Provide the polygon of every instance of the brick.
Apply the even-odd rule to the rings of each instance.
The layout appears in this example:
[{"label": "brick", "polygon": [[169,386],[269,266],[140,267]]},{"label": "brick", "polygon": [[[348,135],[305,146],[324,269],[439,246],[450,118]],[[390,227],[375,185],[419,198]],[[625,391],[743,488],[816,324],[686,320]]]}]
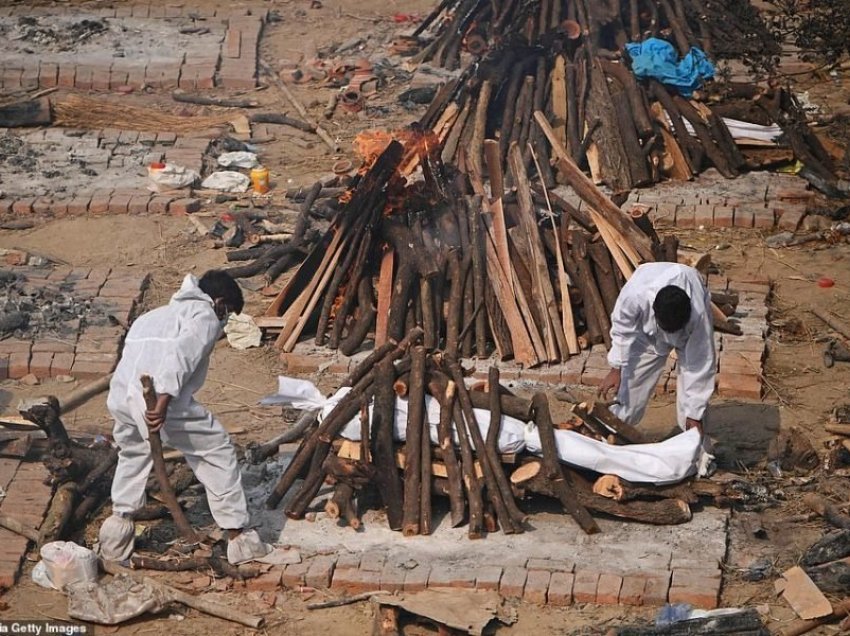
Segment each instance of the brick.
[{"label": "brick", "polygon": [[403,584],[403,591],[408,592],[413,592],[422,591],[427,588],[431,567],[421,564],[416,567],[406,572]]},{"label": "brick", "polygon": [[359,570],[343,570],[334,574],[331,588],[340,589],[351,594],[372,591],[380,590],[380,582],[381,572],[370,571],[358,569]]},{"label": "brick", "polygon": [[735,214],[735,208],[730,206],[715,206],[714,213],[714,226],[717,227],[730,228],[734,226]]},{"label": "brick", "polygon": [[306,576],[309,569],[310,564],[306,562],[291,564],[286,566],[280,578],[281,583],[285,588],[294,589],[305,585]]},{"label": "brick", "polygon": [[336,561],[335,557],[321,555],[312,559],[309,563],[309,568],[305,577],[306,586],[317,588],[326,588],[330,587],[334,568]]},{"label": "brick", "polygon": [[12,204],[12,212],[17,215],[30,215],[33,211],[32,206],[35,199],[33,198],[25,198],[16,200]]},{"label": "brick", "polygon": [[642,599],[643,605],[650,606],[658,606],[666,604],[668,600],[668,592],[670,585],[670,572],[651,576],[647,576]]},{"label": "brick", "polygon": [[757,353],[762,356],[766,347],[763,339],[756,337],[733,337],[728,335],[724,335],[722,346],[723,352],[746,352]]},{"label": "brick", "polygon": [[784,211],[780,217],[777,225],[779,230],[795,232],[798,229],[803,218],[806,214],[806,210],[790,210]]},{"label": "brick", "polygon": [[25,353],[29,354],[32,348],[32,342],[28,340],[10,339],[0,341],[0,353],[5,353],[9,354],[14,353]]},{"label": "brick", "polygon": [[674,568],[672,576],[671,587],[685,587],[692,586],[696,583],[705,580],[711,580],[716,581],[721,579],[721,572],[719,568]]},{"label": "brick", "polygon": [[281,571],[278,569],[274,569],[255,577],[247,579],[246,584],[247,591],[274,592],[281,586]]},{"label": "brick", "polygon": [[399,592],[403,590],[406,573],[406,570],[393,563],[387,563],[381,573],[380,584],[380,589],[391,592]]},{"label": "brick", "polygon": [[573,589],[573,598],[576,603],[594,603],[596,600],[597,588],[600,576],[598,572],[586,570],[578,570],[575,574]]},{"label": "brick", "polygon": [[294,374],[311,374],[317,372],[324,359],[316,355],[305,355],[294,353],[282,353],[280,357],[282,364],[287,372]]},{"label": "brick", "polygon": [[52,361],[54,354],[50,352],[33,352],[31,356],[29,367],[31,373],[40,378],[45,378],[50,377],[50,370]]},{"label": "brick", "polygon": [[596,599],[596,603],[609,605],[618,604],[620,591],[622,586],[622,577],[614,574],[605,573],[600,575],[597,586]]},{"label": "brick", "polygon": [[722,397],[726,397],[747,398],[757,400],[761,399],[761,383],[758,376],[733,373],[726,373],[721,371],[717,376],[717,388],[718,394]]},{"label": "brick", "polygon": [[587,386],[599,386],[611,369],[591,368],[585,368],[581,376],[581,384]]},{"label": "brick", "polygon": [[772,229],[775,225],[776,222],[773,210],[767,209],[753,209],[754,219],[754,227],[757,229]]},{"label": "brick", "polygon": [[690,205],[683,205],[677,210],[676,219],[676,227],[683,229],[690,229],[695,227],[695,212],[696,206]]},{"label": "brick", "polygon": [[502,568],[498,566],[483,566],[475,569],[475,585],[476,589],[498,591],[499,587],[499,583],[503,572]]},{"label": "brick", "polygon": [[359,553],[350,553],[346,552],[338,555],[335,570],[346,569],[356,569],[359,567],[361,558]]},{"label": "brick", "polygon": [[644,576],[634,575],[623,577],[618,600],[619,604],[624,605],[638,606],[643,604],[643,596],[647,580]]},{"label": "brick", "polygon": [[237,29],[232,28],[227,30],[224,43],[222,47],[222,56],[229,58],[240,58],[241,38],[241,32]]},{"label": "brick", "polygon": [[199,199],[193,198],[185,198],[172,201],[168,206],[168,212],[175,215],[182,215],[194,213],[199,211],[201,207]]},{"label": "brick", "polygon": [[542,570],[552,572],[564,572],[571,573],[574,568],[574,562],[562,560],[550,559],[531,558],[527,562],[526,567],[530,570]]},{"label": "brick", "polygon": [[108,210],[109,214],[127,214],[129,205],[132,197],[133,196],[125,194],[113,193],[109,201]]},{"label": "brick", "polygon": [[711,204],[700,204],[695,206],[694,207],[694,223],[695,227],[713,227],[714,211],[715,206]]},{"label": "brick", "polygon": [[70,375],[73,367],[74,357],[74,353],[54,353],[50,369],[50,377],[56,377],[62,375]]},{"label": "brick", "polygon": [[145,214],[148,210],[148,205],[151,197],[147,195],[136,195],[131,197],[128,206],[128,214]]},{"label": "brick", "polygon": [[53,202],[51,198],[47,197],[36,197],[32,203],[32,210],[34,214],[43,216],[52,213],[53,207]]},{"label": "brick", "polygon": [[714,609],[718,607],[721,582],[717,580],[706,579],[695,586],[683,587],[677,587],[671,586],[668,595],[668,602],[672,604],[679,603],[686,603],[701,609]]},{"label": "brick", "polygon": [[76,216],[77,215],[84,215],[87,213],[90,202],[90,197],[80,196],[69,200],[67,206],[67,211],[68,215]]},{"label": "brick", "polygon": [[29,352],[16,352],[9,355],[9,363],[8,376],[12,379],[19,379],[25,376],[29,373],[29,362],[30,356]]},{"label": "brick", "polygon": [[508,598],[522,598],[528,574],[528,571],[523,567],[512,566],[505,569],[500,580],[499,592],[501,596]]},{"label": "brick", "polygon": [[431,572],[429,576],[428,587],[471,588],[475,588],[475,577],[473,569],[466,567],[462,567],[440,564],[432,566]]},{"label": "brick", "polygon": [[366,571],[381,572],[386,564],[386,556],[384,553],[375,551],[364,552],[361,558],[359,569]]},{"label": "brick", "polygon": [[735,208],[733,223],[734,227],[748,228],[749,229],[754,227],[754,212],[749,208]]},{"label": "brick", "polygon": [[523,595],[525,601],[542,605],[546,605],[547,593],[551,576],[550,572],[542,570],[529,570],[528,573]]},{"label": "brick", "polygon": [[5,380],[9,378],[9,354],[0,354],[0,381]]},{"label": "brick", "polygon": [[676,202],[660,202],[655,207],[655,211],[653,221],[663,224],[674,225],[676,222],[676,217],[679,206]]},{"label": "brick", "polygon": [[148,203],[148,212],[152,214],[166,214],[168,210],[168,206],[174,200],[170,197],[166,196],[153,196]]},{"label": "brick", "polygon": [[107,65],[95,67],[92,71],[91,90],[110,90],[111,67]]},{"label": "brick", "polygon": [[88,211],[92,214],[106,214],[109,210],[109,204],[112,193],[109,191],[101,191],[103,192],[98,192],[93,195],[89,204]]},{"label": "brick", "polygon": [[575,575],[571,573],[555,571],[551,575],[547,596],[547,604],[554,606],[565,607],[571,605],[573,600],[573,588]]},{"label": "brick", "polygon": [[114,368],[115,362],[108,362],[88,359],[84,358],[79,354],[75,359],[70,374],[79,379],[85,379],[98,378],[111,372]]}]

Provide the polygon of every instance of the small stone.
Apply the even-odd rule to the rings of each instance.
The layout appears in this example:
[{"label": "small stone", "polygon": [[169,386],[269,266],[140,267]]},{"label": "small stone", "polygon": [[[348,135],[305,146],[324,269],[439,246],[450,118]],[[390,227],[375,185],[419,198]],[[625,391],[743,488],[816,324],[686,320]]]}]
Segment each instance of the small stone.
[{"label": "small stone", "polygon": [[20,381],[23,384],[29,386],[37,386],[40,382],[36,375],[32,373],[29,373],[21,378]]}]

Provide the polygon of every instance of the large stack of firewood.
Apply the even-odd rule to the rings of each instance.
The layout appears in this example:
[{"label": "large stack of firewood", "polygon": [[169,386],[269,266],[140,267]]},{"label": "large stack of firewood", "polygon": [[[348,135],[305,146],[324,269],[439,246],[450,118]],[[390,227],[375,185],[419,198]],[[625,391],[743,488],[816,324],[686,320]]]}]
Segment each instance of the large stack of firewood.
[{"label": "large stack of firewood", "polygon": [[[518,142],[527,169],[533,168],[532,149],[540,159],[536,166],[548,187],[559,179],[549,164],[550,148],[531,114],[537,110],[545,111],[557,138],[578,166],[587,167],[596,182],[606,184],[617,193],[667,178],[688,179],[712,166],[728,178],[766,163],[762,153],[743,154],[722,117],[780,126],[786,138],[783,143],[812,171],[816,188],[835,186],[835,165],[806,123],[806,117],[790,90],[724,82],[721,93],[712,84],[689,99],[656,80],[637,80],[624,45],[650,36],[668,38],[682,57],[697,45],[711,53],[713,42],[724,42],[733,20],[721,20],[725,8],[716,2],[705,3],[701,0],[622,1],[554,0],[525,4],[512,0],[444,0],[415,32],[416,44],[423,47],[414,60],[464,70],[458,79],[437,95],[422,123],[432,128],[448,109],[452,116],[443,154],[444,162],[470,167],[485,138],[498,138],[500,163],[505,170],[510,144]],[[721,97],[737,102],[719,111],[714,108]]]},{"label": "large stack of firewood", "polygon": [[[557,454],[555,428],[569,428],[616,443],[645,442],[640,432],[617,419],[602,405],[575,405],[569,423],[553,423],[548,397],[540,392],[528,400],[511,394],[499,384],[499,369],[491,366],[486,387],[467,389],[464,370],[456,360],[441,353],[428,353],[421,344],[422,330],[415,328],[399,342],[391,341],[373,351],[347,378],[348,391],[320,423],[316,423],[306,435],[267,501],[268,508],[276,508],[298,481],[299,485],[285,505],[285,513],[292,519],[303,518],[326,481],[335,488],[324,509],[356,530],[361,524],[358,502],[372,486],[377,490],[391,529],[402,531],[405,536],[432,533],[433,496],[447,497],[452,528],[467,523],[470,539],[500,529],[506,533],[524,532],[526,516],[516,501],[531,493],[556,498],[586,533],[600,531],[589,510],[654,524],[683,523],[691,518],[689,503],[696,501],[697,493],[689,484],[672,487],[637,487],[610,476],[595,489],[586,476],[561,465]],[[498,442],[503,414],[536,423],[543,457],[525,455],[508,457],[499,452]],[[393,437],[397,397],[407,399],[408,409],[404,444],[395,444]],[[439,402],[438,445],[432,445],[424,396],[430,395]],[[360,443],[339,440],[340,432],[360,414]],[[473,409],[489,410],[489,424],[484,437]],[[374,400],[371,415],[367,406]]]}]

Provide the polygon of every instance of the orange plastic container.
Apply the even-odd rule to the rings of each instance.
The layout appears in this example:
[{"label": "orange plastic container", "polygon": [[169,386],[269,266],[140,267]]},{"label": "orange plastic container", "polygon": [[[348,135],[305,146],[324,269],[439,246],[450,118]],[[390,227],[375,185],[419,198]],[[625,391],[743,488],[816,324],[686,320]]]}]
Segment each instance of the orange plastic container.
[{"label": "orange plastic container", "polygon": [[261,165],[251,170],[250,175],[254,192],[258,194],[264,194],[268,192],[270,188],[269,177],[269,170]]}]

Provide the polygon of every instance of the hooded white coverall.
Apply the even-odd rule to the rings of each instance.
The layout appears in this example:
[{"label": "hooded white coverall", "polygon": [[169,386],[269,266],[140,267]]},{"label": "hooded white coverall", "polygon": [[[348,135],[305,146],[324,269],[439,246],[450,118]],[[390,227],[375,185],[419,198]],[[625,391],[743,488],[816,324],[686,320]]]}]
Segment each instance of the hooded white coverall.
[{"label": "hooded white coverall", "polygon": [[[635,425],[641,421],[671,351],[675,349],[677,353],[677,417],[680,428],[685,429],[686,419],[702,421],[710,398],[714,390],[716,359],[713,334],[713,319],[710,294],[697,271],[691,267],[674,263],[648,263],[639,266],[620,292],[611,319],[611,348],[608,354],[608,361],[611,367],[621,369],[621,383],[617,398],[618,403],[611,407],[612,412],[626,422]],[[658,292],[667,285],[674,285],[684,290],[691,300],[691,316],[686,326],[677,332],[668,333],[657,325],[652,305]]]},{"label": "hooded white coverall", "polygon": [[241,529],[248,526],[250,520],[235,451],[224,428],[194,397],[205,381],[212,350],[223,329],[215,312],[213,300],[200,289],[194,276],[187,274],[180,289],[166,305],[144,314],[134,322],[126,337],[122,356],[110,384],[107,406],[115,421],[113,435],[119,447],[119,458],[112,486],[113,513],[117,515],[128,516],[145,505],[145,486],[152,464],[140,376],[147,374],[153,377],[157,394],[172,395],[166,415],[166,422],[160,432],[163,441],[181,452],[206,491],[209,506],[216,523],[223,529]]}]

